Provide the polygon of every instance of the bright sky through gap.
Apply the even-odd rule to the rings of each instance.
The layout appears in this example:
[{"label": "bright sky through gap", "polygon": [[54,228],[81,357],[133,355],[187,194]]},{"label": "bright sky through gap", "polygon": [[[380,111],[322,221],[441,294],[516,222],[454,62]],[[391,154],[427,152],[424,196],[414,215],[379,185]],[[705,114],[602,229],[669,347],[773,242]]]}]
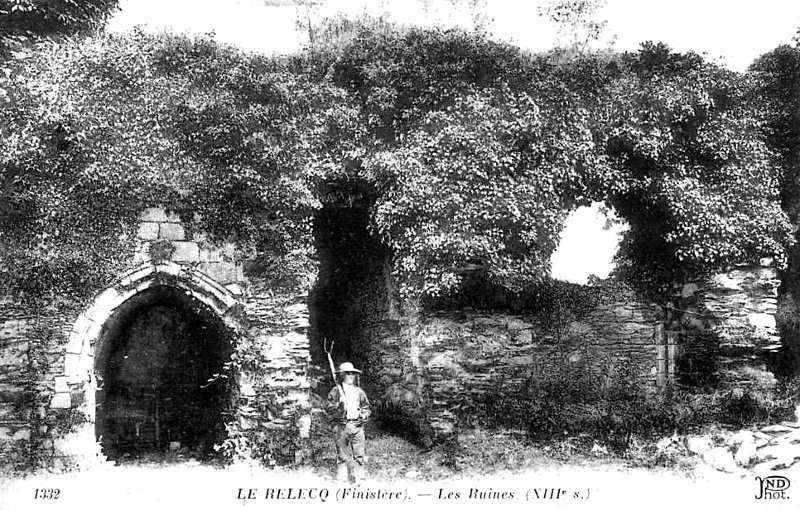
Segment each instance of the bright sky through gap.
[{"label": "bright sky through gap", "polygon": [[[387,13],[391,20],[411,24],[474,27],[476,13],[483,14],[494,37],[533,51],[551,49],[556,38],[556,28],[538,15],[538,7],[548,4],[547,0],[487,0],[472,2],[453,0],[329,0],[321,7],[310,12],[288,0],[122,0],[120,9],[108,26],[109,31],[127,31],[138,25],[150,32],[165,30],[195,34],[214,32],[216,40],[235,45],[247,51],[267,53],[289,53],[299,50],[306,41],[306,34],[297,27],[310,14],[315,19],[340,12],[351,16],[366,12],[373,14]],[[643,41],[665,42],[677,51],[692,51],[706,55],[733,70],[743,72],[759,56],[782,44],[790,44],[800,24],[800,1],[766,0],[742,2],[719,0],[677,0],[663,1],[609,0],[598,17],[607,21],[607,36],[614,36],[613,47],[620,51],[636,51]],[[552,277],[577,283],[585,283],[589,275],[608,276],[622,226],[606,229],[606,219],[596,205],[591,208],[582,208],[570,215],[563,233],[561,243],[552,260]],[[477,3],[478,9],[471,9],[468,3]]]}]

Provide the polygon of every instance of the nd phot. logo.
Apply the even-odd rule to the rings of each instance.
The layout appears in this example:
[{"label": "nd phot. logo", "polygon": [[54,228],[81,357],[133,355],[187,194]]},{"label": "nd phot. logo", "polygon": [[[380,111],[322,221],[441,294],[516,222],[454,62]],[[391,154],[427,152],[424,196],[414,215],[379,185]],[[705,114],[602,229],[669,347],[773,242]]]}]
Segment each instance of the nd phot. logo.
[{"label": "nd phot. logo", "polygon": [[759,493],[754,498],[759,500],[764,499],[789,499],[786,492],[790,485],[790,480],[783,476],[775,476],[767,476],[766,478],[756,477],[756,479],[759,483]]}]

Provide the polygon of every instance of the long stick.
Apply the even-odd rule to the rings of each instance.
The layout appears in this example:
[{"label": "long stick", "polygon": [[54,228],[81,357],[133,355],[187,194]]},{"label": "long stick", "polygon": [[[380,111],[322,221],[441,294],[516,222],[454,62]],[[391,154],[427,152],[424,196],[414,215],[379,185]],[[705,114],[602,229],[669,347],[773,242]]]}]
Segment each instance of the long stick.
[{"label": "long stick", "polygon": [[335,368],[333,360],[331,355],[335,341],[336,340],[332,340],[331,345],[329,350],[327,347],[327,341],[324,337],[324,343],[323,347],[327,355],[329,363],[329,367],[335,384],[339,390],[340,398],[344,398],[344,394],[343,389],[341,385],[337,380]]}]

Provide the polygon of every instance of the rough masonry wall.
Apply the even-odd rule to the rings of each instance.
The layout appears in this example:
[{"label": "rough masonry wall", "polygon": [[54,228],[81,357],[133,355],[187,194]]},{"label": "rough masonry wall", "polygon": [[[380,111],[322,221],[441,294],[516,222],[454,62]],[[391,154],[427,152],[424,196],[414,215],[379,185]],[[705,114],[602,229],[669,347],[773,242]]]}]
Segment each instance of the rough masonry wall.
[{"label": "rough masonry wall", "polygon": [[79,395],[73,395],[70,386],[63,377],[66,346],[77,309],[68,306],[35,308],[14,302],[7,299],[0,300],[0,460],[0,464],[22,469],[41,465],[58,468],[70,465],[57,458],[59,449],[68,449],[62,435],[71,427],[83,423],[84,417],[75,410],[84,403]]},{"label": "rough masonry wall", "polygon": [[708,385],[723,389],[768,389],[775,385],[775,378],[770,368],[781,347],[781,340],[776,321],[779,280],[777,272],[773,267],[737,267],[698,283],[687,284],[682,287],[675,318],[669,326],[681,335],[679,379],[694,385]]},{"label": "rough masonry wall", "polygon": [[392,325],[388,323],[379,336],[374,356],[382,367],[377,386],[382,393],[384,405],[394,409],[403,409],[413,420],[427,420],[432,430],[419,432],[442,436],[454,433],[460,420],[459,409],[465,403],[479,401],[492,395],[520,393],[527,383],[538,378],[555,377],[559,363],[581,363],[600,371],[614,370],[628,363],[646,387],[654,387],[658,376],[658,321],[651,306],[636,302],[620,301],[603,303],[586,315],[570,323],[561,333],[561,337],[531,318],[506,314],[442,314],[421,318],[413,323]]},{"label": "rough masonry wall", "polygon": [[242,305],[246,322],[245,346],[241,353],[243,358],[251,357],[259,362],[244,363],[248,368],[241,373],[241,399],[239,423],[241,429],[256,436],[260,444],[269,443],[266,431],[288,429],[306,436],[310,428],[310,411],[307,370],[309,359],[307,294],[303,292],[294,294],[267,287],[259,282],[257,275],[246,275],[243,268],[245,260],[238,254],[235,244],[228,242],[220,244],[211,243],[205,233],[188,233],[177,215],[155,208],[145,211],[139,230],[135,262],[148,262],[161,250],[167,250],[171,261],[187,265],[204,273],[233,293]]},{"label": "rough masonry wall", "polygon": [[[258,285],[257,275],[247,276],[243,270],[244,261],[233,243],[212,243],[204,233],[188,231],[179,217],[160,208],[150,208],[143,213],[138,231],[136,249],[129,266],[130,270],[92,301],[67,305],[23,305],[7,299],[0,300],[0,457],[0,465],[28,468],[43,466],[58,469],[69,469],[91,460],[99,451],[94,435],[94,382],[90,375],[96,339],[105,319],[128,298],[153,285],[176,284],[189,295],[204,296],[207,305],[225,315],[219,319],[237,330],[237,358],[240,364],[236,409],[239,435],[251,437],[251,443],[270,448],[279,444],[272,436],[285,432],[294,436],[307,434],[309,428],[307,311],[305,295],[278,291]],[[271,452],[255,451],[262,459]]]}]

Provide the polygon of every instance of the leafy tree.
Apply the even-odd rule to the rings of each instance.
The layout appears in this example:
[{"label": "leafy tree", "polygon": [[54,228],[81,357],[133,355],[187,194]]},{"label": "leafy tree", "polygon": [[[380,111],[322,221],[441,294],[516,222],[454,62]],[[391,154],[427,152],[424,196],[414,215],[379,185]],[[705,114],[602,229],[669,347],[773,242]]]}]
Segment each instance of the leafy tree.
[{"label": "leafy tree", "polygon": [[118,0],[0,0],[0,51],[12,39],[74,33],[97,28],[103,24],[107,19],[118,7]]},{"label": "leafy tree", "polygon": [[200,213],[196,226],[221,239],[233,239],[255,256],[255,265],[277,282],[294,285],[311,271],[309,216],[318,203],[308,187],[307,173],[338,165],[347,129],[359,130],[344,94],[330,85],[309,82],[287,62],[248,56],[204,38],[194,41],[179,37],[156,37],[134,34],[68,42],[62,45],[42,43],[30,58],[13,63],[13,71],[0,85],[8,93],[0,109],[0,189],[3,212],[0,222],[1,271],[4,290],[28,297],[80,296],[94,292],[117,273],[131,254],[131,242],[138,212],[148,205],[163,204],[190,220]]},{"label": "leafy tree", "polygon": [[[754,83],[751,100],[761,111],[765,121],[765,132],[770,145],[778,153],[782,171],[781,188],[781,204],[796,227],[800,219],[800,109],[800,46],[782,45],[762,56],[753,63],[748,72]],[[781,362],[780,370],[796,373],[800,364],[800,325],[797,305],[800,294],[800,245],[795,244],[788,257],[788,266],[784,274],[779,307],[778,324],[781,329],[787,355]]]},{"label": "leafy tree", "polygon": [[477,280],[515,294],[547,278],[549,258],[557,243],[566,212],[577,205],[603,199],[616,207],[633,226],[626,242],[622,272],[656,290],[671,282],[763,256],[785,257],[791,229],[778,201],[779,172],[759,130],[760,122],[747,100],[748,80],[710,65],[697,56],[673,54],[666,46],[648,45],[638,55],[579,54],[567,61],[556,54],[531,55],[482,35],[455,30],[400,28],[378,22],[328,26],[330,36],[304,54],[284,59],[245,55],[209,40],[137,34],[72,41],[60,46],[43,42],[31,58],[15,63],[9,76],[2,76],[0,156],[2,276],[7,290],[34,295],[51,292],[78,296],[97,288],[125,263],[137,211],[148,204],[165,204],[189,218],[200,212],[198,226],[221,238],[232,237],[255,257],[252,268],[283,283],[296,286],[314,263],[310,221],[321,204],[345,199],[340,190],[367,190],[369,226],[388,247],[399,290],[409,301],[456,293]]},{"label": "leafy tree", "polygon": [[775,257],[779,266],[785,265],[787,248],[792,244],[792,226],[779,201],[781,170],[760,129],[762,122],[749,100],[749,83],[745,77],[707,63],[695,54],[674,54],[664,45],[645,44],[638,55],[628,55],[622,59],[624,73],[609,85],[603,123],[606,127],[602,134],[609,155],[624,172],[625,188],[610,195],[610,201],[631,224],[622,249],[621,270],[652,291],[667,291],[670,283],[698,277],[737,263],[755,263],[763,257]]},{"label": "leafy tree", "polygon": [[560,41],[567,41],[566,47],[579,51],[587,49],[591,41],[599,41],[607,26],[607,21],[599,19],[598,13],[606,4],[607,0],[552,0],[545,6],[539,8],[539,15],[547,18],[558,27],[558,34]]},{"label": "leafy tree", "polygon": [[371,225],[392,251],[401,294],[411,300],[457,292],[467,280],[478,274],[488,283],[515,292],[548,277],[550,256],[555,248],[567,211],[597,193],[614,175],[595,146],[583,98],[569,89],[547,62],[478,34],[455,30],[398,29],[387,25],[349,26],[345,44],[332,44],[329,56],[318,46],[321,61],[329,60],[332,80],[353,94],[362,106],[363,121],[376,144],[353,171],[354,178],[369,180],[378,191]]}]

